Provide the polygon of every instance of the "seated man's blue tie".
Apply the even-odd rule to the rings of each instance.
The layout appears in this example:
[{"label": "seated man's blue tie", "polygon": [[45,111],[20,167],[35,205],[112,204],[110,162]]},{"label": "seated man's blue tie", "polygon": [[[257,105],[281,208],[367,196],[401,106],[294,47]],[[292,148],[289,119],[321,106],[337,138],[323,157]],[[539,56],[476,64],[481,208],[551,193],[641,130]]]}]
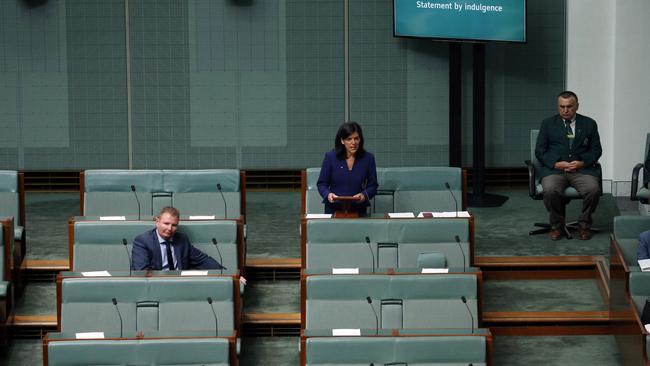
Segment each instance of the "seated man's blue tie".
[{"label": "seated man's blue tie", "polygon": [[175,270],[174,262],[172,252],[172,248],[171,243],[166,241],[165,243],[167,255],[168,269],[171,270]]}]

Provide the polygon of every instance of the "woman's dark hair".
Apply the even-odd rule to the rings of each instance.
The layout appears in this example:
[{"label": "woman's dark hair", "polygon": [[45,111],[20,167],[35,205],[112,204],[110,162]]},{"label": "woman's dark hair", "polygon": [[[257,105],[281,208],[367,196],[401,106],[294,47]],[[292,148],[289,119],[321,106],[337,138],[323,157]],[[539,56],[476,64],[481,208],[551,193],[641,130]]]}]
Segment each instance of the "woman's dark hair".
[{"label": "woman's dark hair", "polygon": [[358,149],[356,153],[356,157],[360,158],[365,154],[364,145],[364,139],[362,129],[360,125],[356,122],[344,122],[340,127],[336,135],[335,140],[335,148],[337,159],[342,160],[346,159],[346,151],[345,147],[341,142],[342,138],[344,140],[354,133],[358,133],[360,140]]}]

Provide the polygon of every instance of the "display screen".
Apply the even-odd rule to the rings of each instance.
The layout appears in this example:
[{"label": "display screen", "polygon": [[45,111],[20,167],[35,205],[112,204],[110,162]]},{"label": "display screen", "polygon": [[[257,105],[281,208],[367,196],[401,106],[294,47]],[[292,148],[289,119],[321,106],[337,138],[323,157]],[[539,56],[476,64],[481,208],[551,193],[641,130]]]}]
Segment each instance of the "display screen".
[{"label": "display screen", "polygon": [[513,0],[453,1],[393,0],[394,36],[401,37],[432,38],[450,40],[486,41],[521,42],[526,42],[526,0]]}]

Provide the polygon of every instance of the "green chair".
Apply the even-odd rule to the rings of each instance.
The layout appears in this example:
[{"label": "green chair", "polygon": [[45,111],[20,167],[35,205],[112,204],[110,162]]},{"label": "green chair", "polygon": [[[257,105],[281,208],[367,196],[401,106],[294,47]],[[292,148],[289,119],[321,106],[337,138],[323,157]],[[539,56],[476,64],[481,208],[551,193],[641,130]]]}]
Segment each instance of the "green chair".
[{"label": "green chair", "polygon": [[[650,192],[648,188],[648,185],[650,181],[650,133],[648,133],[646,137],[645,150],[645,162],[636,164],[633,170],[631,182],[631,200],[635,201],[639,201],[644,204],[648,204],[649,202]],[[641,186],[639,186],[639,174],[642,168],[643,170],[643,178]]]},{"label": "green chair", "polygon": [[[543,200],[543,191],[539,171],[541,164],[538,160],[535,154],[535,148],[539,130],[530,130],[530,152],[531,156],[530,160],[526,160],[525,163],[528,169],[529,183],[529,196],[535,200]],[[551,232],[551,227],[549,223],[534,223],[534,226],[541,228],[529,231],[529,235],[535,235]],[[571,187],[567,187],[564,192],[566,203],[570,202],[571,200],[582,199],[575,188]],[[577,222],[570,222],[565,225],[564,230],[564,235],[569,239],[573,238],[570,230],[578,231],[579,227]],[[598,178],[599,178],[600,193],[602,196],[602,176],[601,167],[598,162],[596,166],[599,172]],[[600,228],[590,227],[590,231],[599,232]]]}]

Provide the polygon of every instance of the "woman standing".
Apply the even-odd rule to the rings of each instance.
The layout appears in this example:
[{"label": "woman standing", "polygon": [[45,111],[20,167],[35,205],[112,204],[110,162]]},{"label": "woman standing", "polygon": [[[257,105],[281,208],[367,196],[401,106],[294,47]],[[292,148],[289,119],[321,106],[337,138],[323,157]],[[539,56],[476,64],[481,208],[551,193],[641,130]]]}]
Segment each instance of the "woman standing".
[{"label": "woman standing", "polygon": [[378,186],[375,160],[373,154],[364,150],[364,140],[362,130],[359,124],[355,122],[345,122],[339,129],[336,135],[334,149],[325,154],[317,184],[319,192],[322,197],[325,208],[325,212],[330,214],[343,208],[337,201],[339,197],[354,197],[351,209],[361,216],[367,216],[367,209],[370,200],[375,196]]}]

